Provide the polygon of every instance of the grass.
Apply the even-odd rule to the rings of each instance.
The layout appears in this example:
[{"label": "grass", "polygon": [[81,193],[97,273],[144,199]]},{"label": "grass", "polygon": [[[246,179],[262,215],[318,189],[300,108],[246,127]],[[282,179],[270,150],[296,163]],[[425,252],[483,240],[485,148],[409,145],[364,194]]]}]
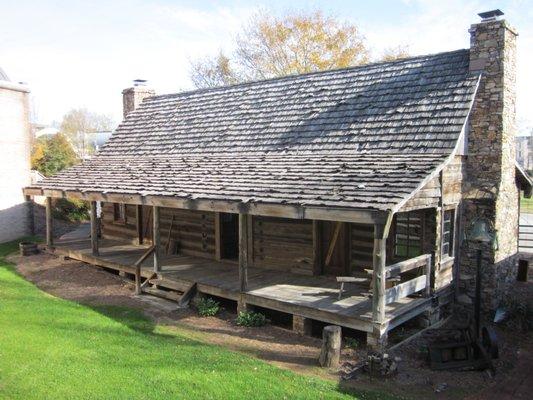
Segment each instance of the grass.
[{"label": "grass", "polygon": [[520,206],[521,212],[526,212],[533,213],[533,197],[529,198],[524,198],[526,197],[521,196],[520,201]]},{"label": "grass", "polygon": [[0,244],[0,399],[222,399],[315,399],[392,398],[387,395],[363,393],[346,393],[334,382],[300,375],[271,365],[257,359],[216,346],[202,343],[154,324],[138,312],[127,308],[111,307],[92,308],[48,295],[21,277],[3,257],[17,248],[17,243]]}]

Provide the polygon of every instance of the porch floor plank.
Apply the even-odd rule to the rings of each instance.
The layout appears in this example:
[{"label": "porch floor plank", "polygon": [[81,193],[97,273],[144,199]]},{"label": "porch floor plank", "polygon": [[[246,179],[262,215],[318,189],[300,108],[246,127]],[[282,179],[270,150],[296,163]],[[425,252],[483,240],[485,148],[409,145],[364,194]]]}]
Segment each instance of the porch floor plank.
[{"label": "porch floor plank", "polygon": [[[334,277],[301,275],[287,272],[249,267],[248,272],[248,289],[245,295],[250,304],[273,309],[369,332],[372,330],[372,302],[367,285],[347,284],[342,299],[338,300],[339,285]],[[239,296],[238,266],[234,263],[223,262],[184,255],[161,256],[161,276],[166,280],[180,282],[197,283],[199,291],[236,300]],[[149,246],[128,244],[114,240],[102,239],[99,244],[99,256],[92,256],[90,238],[58,240],[55,245],[55,252],[92,264],[131,272],[131,267]],[[416,307],[421,308],[424,299],[404,298],[399,301],[386,305],[386,320],[391,321]],[[150,276],[153,270],[153,255],[142,263],[142,276]]]}]

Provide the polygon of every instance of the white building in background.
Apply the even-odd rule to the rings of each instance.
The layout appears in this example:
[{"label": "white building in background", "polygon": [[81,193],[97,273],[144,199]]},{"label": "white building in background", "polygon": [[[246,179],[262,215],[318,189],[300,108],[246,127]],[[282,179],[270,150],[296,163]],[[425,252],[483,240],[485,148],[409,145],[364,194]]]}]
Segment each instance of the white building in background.
[{"label": "white building in background", "polygon": [[516,136],[516,158],[519,164],[527,171],[533,169],[533,136],[531,131],[529,135],[521,136]]},{"label": "white building in background", "polygon": [[29,234],[31,224],[31,211],[23,195],[22,188],[28,185],[31,181],[30,168],[31,136],[31,129],[29,119],[29,88],[23,84],[11,82],[5,73],[0,68],[0,243],[14,239]]}]

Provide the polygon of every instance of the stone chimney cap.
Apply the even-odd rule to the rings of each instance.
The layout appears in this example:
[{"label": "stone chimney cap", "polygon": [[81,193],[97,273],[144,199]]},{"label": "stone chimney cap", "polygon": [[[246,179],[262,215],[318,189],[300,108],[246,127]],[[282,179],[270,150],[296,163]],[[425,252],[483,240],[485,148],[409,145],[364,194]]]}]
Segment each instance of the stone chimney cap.
[{"label": "stone chimney cap", "polygon": [[495,20],[499,17],[503,16],[504,14],[501,10],[497,9],[489,11],[479,13],[478,16],[482,17],[482,21],[490,21]]},{"label": "stone chimney cap", "polygon": [[136,86],[146,86],[147,84],[147,80],[143,79],[137,79],[133,80],[133,85]]}]

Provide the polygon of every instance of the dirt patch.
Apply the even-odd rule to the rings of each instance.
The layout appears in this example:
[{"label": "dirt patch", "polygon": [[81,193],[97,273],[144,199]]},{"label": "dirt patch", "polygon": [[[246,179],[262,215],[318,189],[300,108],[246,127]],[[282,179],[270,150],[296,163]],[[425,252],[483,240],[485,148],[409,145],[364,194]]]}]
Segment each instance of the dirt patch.
[{"label": "dirt patch", "polygon": [[[338,380],[339,376],[336,372],[324,370],[316,366],[321,344],[319,339],[300,336],[289,330],[270,325],[262,328],[245,328],[234,325],[235,314],[224,310],[216,317],[201,318],[192,309],[177,309],[165,306],[165,301],[149,301],[134,295],[134,288],[132,283],[97,267],[71,260],[63,260],[47,253],[23,258],[12,256],[9,260],[16,264],[19,272],[41,289],[53,295],[90,306],[112,305],[130,307],[140,310],[156,323],[206,342],[216,344],[260,358],[276,365],[302,373]],[[495,377],[489,376],[486,372],[474,371],[463,372],[433,371],[427,367],[425,348],[427,340],[423,335],[391,353],[402,358],[398,375],[391,379],[371,380],[367,375],[361,375],[352,380],[339,382],[341,387],[383,391],[396,394],[404,398],[475,399],[521,399],[533,389],[527,373],[533,366],[530,339],[529,335],[510,328],[498,329],[501,357],[495,364],[497,373]],[[363,359],[368,352],[363,345],[356,350],[343,349],[342,361]],[[524,284],[520,290],[526,301],[531,301],[533,292],[531,284]]]}]

